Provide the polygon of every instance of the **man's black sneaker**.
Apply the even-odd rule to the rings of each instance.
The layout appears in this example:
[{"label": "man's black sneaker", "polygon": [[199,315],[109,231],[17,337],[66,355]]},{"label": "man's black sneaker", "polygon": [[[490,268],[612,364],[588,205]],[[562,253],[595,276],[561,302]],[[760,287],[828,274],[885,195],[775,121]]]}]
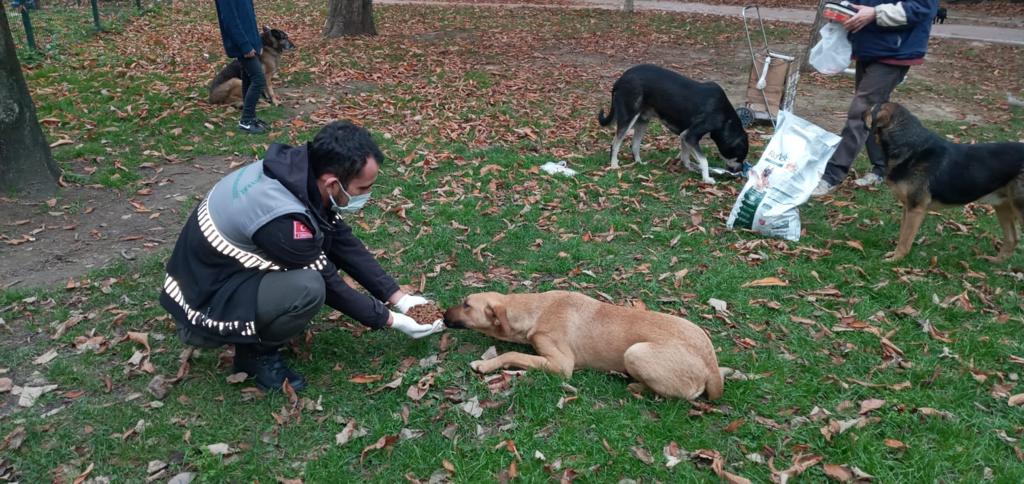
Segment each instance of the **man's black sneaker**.
[{"label": "man's black sneaker", "polygon": [[236,354],[234,360],[234,372],[244,372],[253,379],[257,387],[269,391],[276,390],[280,391],[284,381],[287,380],[295,391],[301,391],[307,386],[304,378],[287,367],[281,354],[277,351],[266,353],[259,353],[239,345],[236,349]]},{"label": "man's black sneaker", "polygon": [[238,126],[239,130],[252,134],[264,134],[267,130],[266,124],[257,119],[250,121],[239,121]]},{"label": "man's black sneaker", "polygon": [[270,125],[261,119],[257,118],[256,117],[255,122],[256,124],[269,131]]}]

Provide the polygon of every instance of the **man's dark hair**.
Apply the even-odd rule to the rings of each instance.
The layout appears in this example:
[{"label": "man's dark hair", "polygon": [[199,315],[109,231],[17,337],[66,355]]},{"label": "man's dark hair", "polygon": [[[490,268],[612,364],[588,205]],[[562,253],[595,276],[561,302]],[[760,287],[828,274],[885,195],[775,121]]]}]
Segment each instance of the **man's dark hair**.
[{"label": "man's dark hair", "polygon": [[331,173],[338,177],[344,187],[351,181],[365,167],[368,157],[372,156],[379,165],[383,164],[384,156],[366,129],[346,120],[333,122],[323,127],[309,144],[308,148],[309,158],[314,175],[318,177],[325,173]]}]

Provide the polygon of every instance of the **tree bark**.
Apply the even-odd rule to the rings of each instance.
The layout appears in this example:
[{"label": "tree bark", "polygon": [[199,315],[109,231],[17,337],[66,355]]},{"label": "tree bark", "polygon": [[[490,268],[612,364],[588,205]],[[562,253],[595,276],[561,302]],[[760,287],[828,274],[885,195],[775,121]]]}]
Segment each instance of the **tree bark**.
[{"label": "tree bark", "polygon": [[0,1],[0,195],[15,192],[27,198],[42,198],[56,191],[60,172],[52,157],[50,148],[38,122],[35,109],[22,72],[4,5]]},{"label": "tree bark", "polygon": [[800,69],[802,73],[813,71],[813,67],[809,63],[809,55],[812,48],[820,39],[819,31],[827,20],[823,15],[824,7],[828,0],[820,0],[815,19],[812,25],[807,46],[801,56],[800,63]]},{"label": "tree bark", "polygon": [[376,35],[372,7],[372,0],[328,0],[328,14],[323,33],[325,37],[334,37],[364,35]]}]

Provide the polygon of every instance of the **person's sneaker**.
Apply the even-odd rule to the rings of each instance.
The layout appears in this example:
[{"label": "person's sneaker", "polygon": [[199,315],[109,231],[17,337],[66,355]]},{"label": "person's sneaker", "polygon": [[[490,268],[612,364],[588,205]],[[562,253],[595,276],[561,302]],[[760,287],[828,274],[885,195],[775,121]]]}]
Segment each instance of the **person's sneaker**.
[{"label": "person's sneaker", "polygon": [[873,172],[871,172],[855,180],[854,182],[857,186],[864,187],[872,186],[881,184],[884,180],[883,177]]},{"label": "person's sneaker", "polygon": [[255,119],[251,121],[239,121],[238,126],[239,130],[252,134],[264,134],[267,130],[265,123],[257,119]]},{"label": "person's sneaker", "polygon": [[269,130],[270,129],[270,125],[261,119],[257,118],[256,118],[254,122],[259,126],[265,129],[265,130]]},{"label": "person's sneaker", "polygon": [[267,391],[280,390],[285,379],[295,391],[301,391],[307,386],[304,378],[287,367],[280,352],[276,350],[268,353],[255,352],[240,345],[236,348],[236,353],[233,366],[235,372],[245,372],[249,377],[254,379],[256,386]]},{"label": "person's sneaker", "polygon": [[819,181],[818,185],[815,188],[811,193],[811,197],[820,197],[828,194],[832,192],[836,189],[837,185],[833,185],[823,179]]}]

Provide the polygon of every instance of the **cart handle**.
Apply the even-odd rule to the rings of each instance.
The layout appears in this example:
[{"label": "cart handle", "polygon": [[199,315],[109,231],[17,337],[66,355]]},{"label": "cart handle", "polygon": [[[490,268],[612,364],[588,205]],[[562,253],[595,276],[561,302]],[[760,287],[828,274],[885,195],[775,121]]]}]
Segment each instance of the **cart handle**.
[{"label": "cart handle", "polygon": [[758,5],[747,5],[743,7],[742,6],[741,15],[743,22],[745,34],[752,61],[753,63],[755,61],[755,57],[748,22],[747,11],[750,9],[754,9],[757,15],[757,18],[762,35],[764,46],[766,53],[771,51],[769,46],[766,32]]}]

